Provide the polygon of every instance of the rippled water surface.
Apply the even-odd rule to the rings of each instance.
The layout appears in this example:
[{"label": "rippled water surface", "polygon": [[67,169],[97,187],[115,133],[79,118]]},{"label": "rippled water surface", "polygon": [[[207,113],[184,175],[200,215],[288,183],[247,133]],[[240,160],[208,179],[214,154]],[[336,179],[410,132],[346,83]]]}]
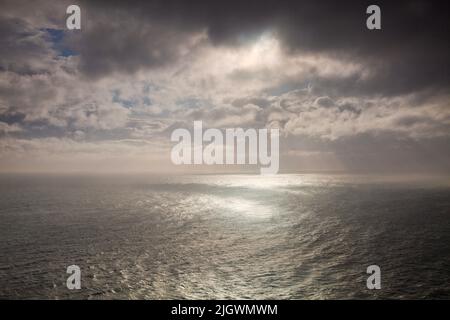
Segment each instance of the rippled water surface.
[{"label": "rippled water surface", "polygon": [[[445,183],[406,181],[399,182],[356,176],[322,175],[279,175],[272,177],[245,175],[205,176],[174,177],[112,177],[2,176],[0,182],[0,298],[58,298],[125,299],[212,298],[253,299],[408,298],[450,298],[450,187]],[[82,290],[71,291],[66,288],[66,267],[73,264],[79,265],[82,271]],[[366,290],[366,267],[373,264],[380,265],[382,273],[382,290]]]}]

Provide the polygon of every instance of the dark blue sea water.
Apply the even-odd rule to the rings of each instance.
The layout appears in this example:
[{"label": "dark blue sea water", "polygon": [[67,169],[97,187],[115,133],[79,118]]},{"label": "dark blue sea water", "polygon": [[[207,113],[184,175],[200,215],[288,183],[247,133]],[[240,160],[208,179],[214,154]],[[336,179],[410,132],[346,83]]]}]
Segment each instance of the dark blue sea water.
[{"label": "dark blue sea water", "polygon": [[[415,299],[450,298],[450,180],[435,181],[418,179],[395,180],[382,177],[331,175],[278,175],[273,177],[244,175],[154,177],[10,176],[0,178],[0,298],[90,299],[144,299],[195,298],[216,299],[372,299],[376,298]],[[381,267],[382,290],[367,290],[366,285],[366,267],[375,264]],[[72,291],[66,288],[66,267],[73,264],[80,266],[82,272],[81,289]]]}]

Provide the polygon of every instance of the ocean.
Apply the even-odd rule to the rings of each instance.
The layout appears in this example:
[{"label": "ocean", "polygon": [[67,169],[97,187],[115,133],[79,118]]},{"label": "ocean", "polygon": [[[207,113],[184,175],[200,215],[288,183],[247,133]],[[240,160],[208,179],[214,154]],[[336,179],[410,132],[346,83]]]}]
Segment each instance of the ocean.
[{"label": "ocean", "polygon": [[[280,176],[243,175],[137,176],[4,175],[0,177],[0,299],[422,299],[450,299],[450,180],[399,179],[359,175],[302,174]],[[66,287],[67,269],[71,265],[78,265],[81,271],[81,290],[70,290]],[[369,265],[378,265],[381,270],[381,290],[369,290],[366,285]]]}]

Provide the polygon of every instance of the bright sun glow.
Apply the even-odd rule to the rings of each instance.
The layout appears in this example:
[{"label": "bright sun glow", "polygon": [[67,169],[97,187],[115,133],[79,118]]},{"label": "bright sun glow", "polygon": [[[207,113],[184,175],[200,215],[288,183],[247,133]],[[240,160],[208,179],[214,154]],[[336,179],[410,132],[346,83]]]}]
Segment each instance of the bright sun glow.
[{"label": "bright sun glow", "polygon": [[209,52],[204,57],[202,66],[207,65],[209,72],[222,74],[227,73],[233,70],[255,70],[265,68],[273,68],[280,64],[283,60],[281,57],[281,51],[279,42],[271,33],[261,35],[256,41],[251,42],[244,46],[237,48],[209,48]]},{"label": "bright sun glow", "polygon": [[249,45],[248,47],[238,50],[237,57],[240,61],[240,66],[249,68],[262,66],[271,67],[279,63],[281,55],[279,41],[270,34],[264,34],[254,43]]}]

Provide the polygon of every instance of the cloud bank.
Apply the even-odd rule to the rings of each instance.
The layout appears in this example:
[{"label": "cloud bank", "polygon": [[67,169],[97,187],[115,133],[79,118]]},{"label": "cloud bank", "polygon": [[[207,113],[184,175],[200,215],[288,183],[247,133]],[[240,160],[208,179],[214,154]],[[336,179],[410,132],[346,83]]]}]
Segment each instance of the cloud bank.
[{"label": "cloud bank", "polygon": [[282,134],[280,171],[318,170],[450,172],[450,124],[449,5],[439,1],[392,1],[379,4],[382,10],[382,30],[370,31],[365,26],[365,9],[370,3],[362,1],[226,1],[99,1],[79,2],[82,12],[82,30],[70,31],[65,29],[65,8],[72,3],[41,1],[2,1],[0,17],[0,159],[2,171],[96,171],[99,167],[113,171],[170,171],[170,133],[175,128],[192,126],[193,120],[201,120],[208,127],[280,128]]}]

